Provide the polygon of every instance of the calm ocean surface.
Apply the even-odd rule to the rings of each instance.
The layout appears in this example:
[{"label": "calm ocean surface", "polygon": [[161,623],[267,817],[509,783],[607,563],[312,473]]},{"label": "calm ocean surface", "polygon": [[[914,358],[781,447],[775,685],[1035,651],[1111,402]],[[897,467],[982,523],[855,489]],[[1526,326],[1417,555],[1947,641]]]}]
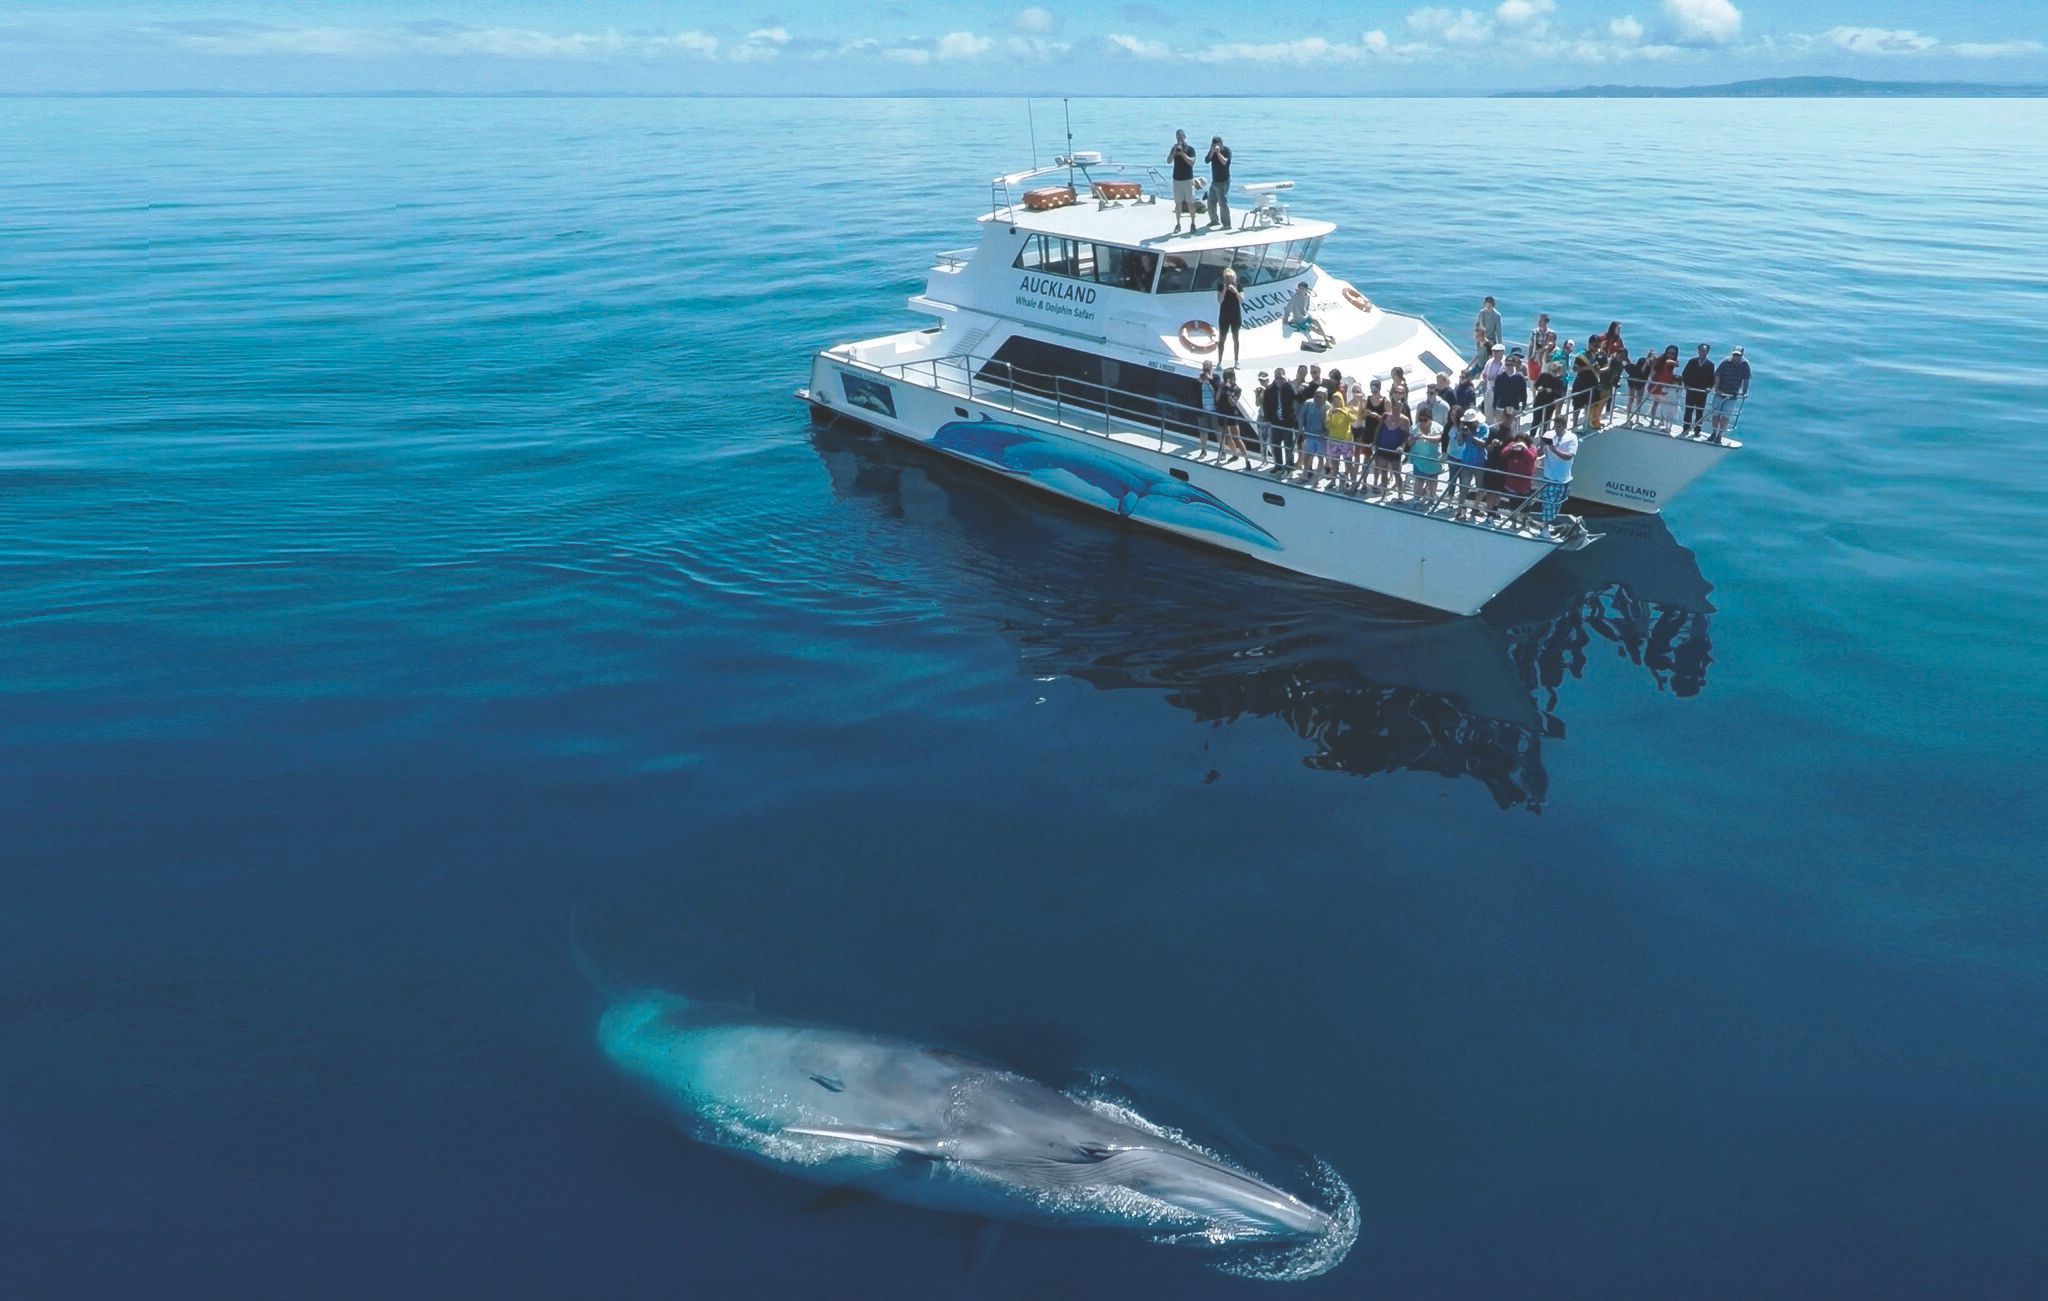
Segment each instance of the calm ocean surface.
[{"label": "calm ocean surface", "polygon": [[1363,1229],[1347,1262],[1289,1294],[1406,1297],[2039,1296],[2048,1291],[2048,807],[2040,749],[2048,668],[2048,481],[2031,471],[2048,397],[2048,102],[1082,102],[1076,143],[1126,157],[1162,153],[1174,126],[1231,138],[1241,179],[1296,178],[1299,209],[1339,221],[1326,264],[1460,338],[1482,292],[1498,294],[1512,331],[1546,309],[1576,338],[1618,316],[1632,344],[1747,343],[1758,374],[1741,453],[1657,520],[1610,520],[1601,544],[1538,569],[1477,621],[1440,621],[1061,510],[853,430],[816,430],[791,396],[820,345],[907,328],[930,253],[971,243],[988,176],[1029,162],[1022,104],[944,101],[7,101],[0,124],[0,1293],[12,1296],[1231,1296],[1272,1288],[1213,1272],[1201,1253],[1088,1232],[1013,1229],[984,1263],[964,1221],[882,1203],[820,1211],[813,1188],[687,1141],[607,1073],[592,1041],[599,1000],[570,959],[570,916],[613,976],[988,1053],[1043,1076],[1111,1071],[1141,1103],[1331,1161],[1360,1199]]}]

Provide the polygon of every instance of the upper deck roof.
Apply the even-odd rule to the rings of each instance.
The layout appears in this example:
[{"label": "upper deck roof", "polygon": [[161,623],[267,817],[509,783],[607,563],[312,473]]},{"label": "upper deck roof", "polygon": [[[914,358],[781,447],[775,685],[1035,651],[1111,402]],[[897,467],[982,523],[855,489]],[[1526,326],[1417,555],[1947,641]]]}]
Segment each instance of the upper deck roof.
[{"label": "upper deck roof", "polygon": [[[1029,231],[1138,248],[1206,249],[1250,246],[1330,235],[1336,228],[1331,222],[1290,216],[1280,224],[1175,235],[1171,182],[1156,169],[1099,162],[1072,171],[1075,204],[1037,212],[1023,206],[1023,195],[1031,189],[1066,186],[1070,170],[1063,166],[997,178],[992,184],[993,210],[979,218],[985,222],[1000,222]],[[1091,180],[1139,181],[1150,199],[1113,201],[1105,206],[1091,196]],[[1241,223],[1257,205],[1258,197],[1241,184],[1232,184],[1233,216]],[[1282,203],[1287,201],[1289,192],[1281,192]]]}]

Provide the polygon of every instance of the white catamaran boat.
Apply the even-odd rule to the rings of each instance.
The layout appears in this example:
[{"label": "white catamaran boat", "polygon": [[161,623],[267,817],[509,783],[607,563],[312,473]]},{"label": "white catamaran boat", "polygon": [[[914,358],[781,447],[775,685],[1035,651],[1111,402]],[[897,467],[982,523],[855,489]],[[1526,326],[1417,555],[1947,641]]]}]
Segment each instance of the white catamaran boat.
[{"label": "white catamaran boat", "polygon": [[[1257,202],[1235,228],[1175,235],[1169,186],[1155,169],[1122,167],[1079,152],[1048,168],[995,179],[978,247],[940,255],[912,309],[938,318],[936,326],[828,348],[816,355],[805,397],[819,416],[842,415],[1081,504],[1286,568],[1457,614],[1470,614],[1553,551],[1582,548],[1596,539],[1576,515],[1544,523],[1530,505],[1466,519],[1444,497],[1397,491],[1350,491],[1202,447],[1199,370],[1216,356],[1215,287],[1225,268],[1234,268],[1243,299],[1243,388],[1259,369],[1312,363],[1364,379],[1402,367],[1418,395],[1436,371],[1461,372],[1466,360],[1424,319],[1392,312],[1316,264],[1333,224],[1288,213],[1288,181],[1239,187]],[[1737,444],[1679,437],[1664,423],[1583,432],[1573,496],[1637,511],[1658,509]],[[1304,282],[1328,345],[1306,352],[1303,333],[1282,323],[1284,305]]]}]

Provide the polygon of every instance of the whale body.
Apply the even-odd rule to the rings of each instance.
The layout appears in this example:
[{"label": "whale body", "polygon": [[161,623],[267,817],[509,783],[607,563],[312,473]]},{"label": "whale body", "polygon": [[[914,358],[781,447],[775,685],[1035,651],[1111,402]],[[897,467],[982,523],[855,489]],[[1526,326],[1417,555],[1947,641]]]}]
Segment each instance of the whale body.
[{"label": "whale body", "polygon": [[1355,1198],[1332,1176],[1345,1217],[1318,1208],[1122,1107],[1075,1097],[985,1061],[915,1042],[789,1021],[655,991],[620,999],[602,1015],[598,1037],[607,1059],[666,1106],[692,1135],[813,1181],[854,1186],[905,1203],[999,1217],[1132,1229],[1158,1240],[1218,1245],[1315,1244],[1273,1277],[1304,1277],[1335,1265],[1356,1235]]}]

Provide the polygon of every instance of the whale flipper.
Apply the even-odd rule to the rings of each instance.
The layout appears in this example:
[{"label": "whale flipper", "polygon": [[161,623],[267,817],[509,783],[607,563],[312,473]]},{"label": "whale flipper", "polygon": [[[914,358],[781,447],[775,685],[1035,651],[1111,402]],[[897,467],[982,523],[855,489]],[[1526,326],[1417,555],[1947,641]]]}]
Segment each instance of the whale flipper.
[{"label": "whale flipper", "polygon": [[935,1158],[943,1155],[931,1136],[905,1131],[889,1131],[851,1127],[805,1127],[791,1126],[784,1129],[785,1133],[869,1144],[895,1151]]}]

